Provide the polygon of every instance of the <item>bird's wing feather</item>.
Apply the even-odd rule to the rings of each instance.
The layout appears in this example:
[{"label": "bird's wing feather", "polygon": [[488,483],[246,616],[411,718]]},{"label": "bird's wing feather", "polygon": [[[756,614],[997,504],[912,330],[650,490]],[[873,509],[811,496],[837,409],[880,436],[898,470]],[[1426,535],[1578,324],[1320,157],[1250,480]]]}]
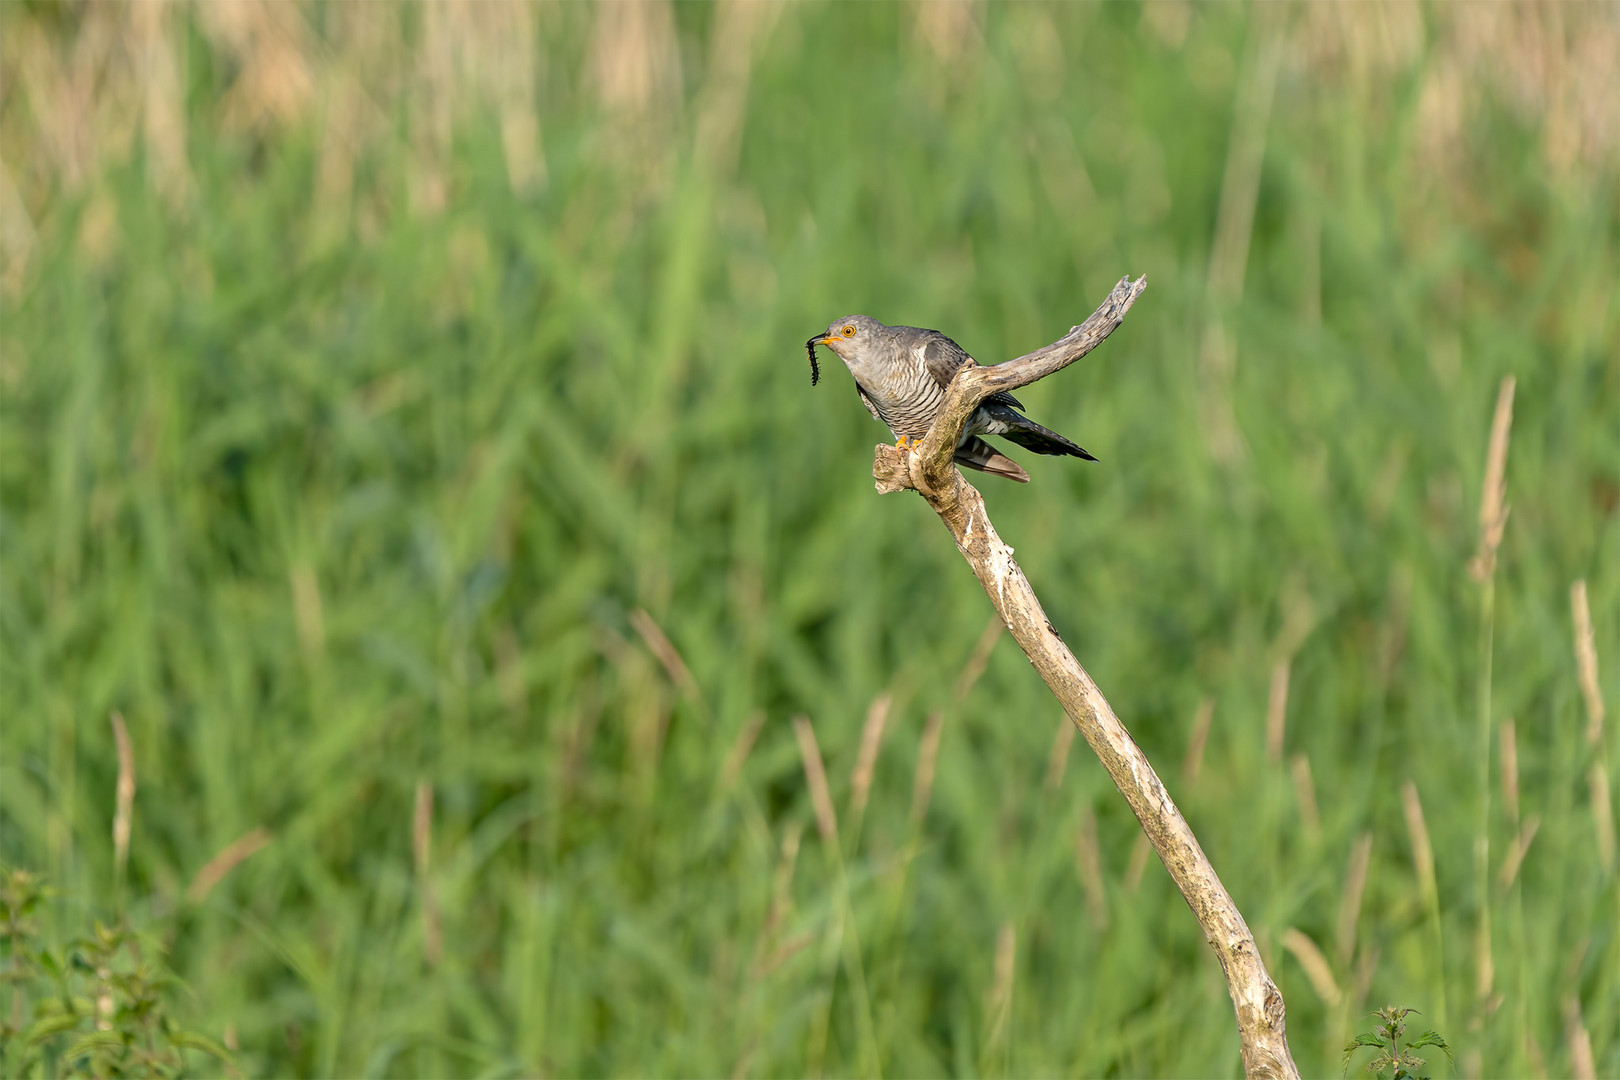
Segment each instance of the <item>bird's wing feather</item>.
[{"label": "bird's wing feather", "polygon": [[992,433],[1040,454],[1049,455],[1069,455],[1092,461],[1098,460],[1087,451],[1063,436],[1040,425],[1019,413],[1003,407],[987,404],[983,410],[993,420],[998,422],[998,429],[992,429]]},{"label": "bird's wing feather", "polygon": [[[964,363],[979,363],[954,341],[942,333],[932,330],[918,331],[924,337],[921,342],[925,364],[931,376],[941,388],[947,387]],[[999,392],[986,400],[1022,409],[1021,403],[1008,392]]]},{"label": "bird's wing feather", "polygon": [[983,440],[975,436],[964,440],[955,452],[954,459],[958,464],[1010,479],[1020,483],[1028,483],[1030,478],[1026,471],[1011,459],[1000,453]]},{"label": "bird's wing feather", "polygon": [[873,418],[882,422],[882,417],[862,387],[857,383],[857,391],[864,405]]}]

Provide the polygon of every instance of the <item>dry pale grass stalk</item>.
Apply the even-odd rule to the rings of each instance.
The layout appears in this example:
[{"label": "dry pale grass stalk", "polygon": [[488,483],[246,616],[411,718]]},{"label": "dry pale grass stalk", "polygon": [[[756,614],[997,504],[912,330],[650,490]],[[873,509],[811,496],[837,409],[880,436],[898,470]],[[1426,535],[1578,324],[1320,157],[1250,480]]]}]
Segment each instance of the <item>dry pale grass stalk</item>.
[{"label": "dry pale grass stalk", "polygon": [[9,297],[17,297],[27,278],[27,271],[38,234],[31,216],[10,172],[4,162],[0,160],[0,289]]},{"label": "dry pale grass stalk", "polygon": [[1474,948],[1477,999],[1482,1002],[1490,998],[1494,983],[1494,953],[1492,941],[1490,866],[1491,791],[1489,781],[1493,649],[1494,645],[1495,565],[1509,511],[1506,496],[1505,472],[1510,438],[1515,379],[1507,375],[1500,384],[1488,445],[1479,508],[1479,546],[1469,565],[1469,572],[1481,586],[1481,605],[1477,687],[1477,817],[1473,843],[1477,913]]},{"label": "dry pale grass stalk", "polygon": [[323,609],[319,585],[313,568],[307,563],[297,562],[289,570],[289,578],[294,604],[294,613],[299,642],[306,657],[312,659],[320,657],[324,653],[325,641]]},{"label": "dry pale grass stalk", "polygon": [[459,23],[450,13],[447,0],[430,0],[420,7],[424,29],[417,59],[418,73],[412,96],[410,135],[415,158],[410,174],[409,205],[417,215],[435,215],[443,211],[449,199],[449,157],[452,151],[455,90],[454,46]]},{"label": "dry pale grass stalk", "polygon": [[1404,653],[1414,575],[1409,566],[1401,565],[1391,572],[1389,606],[1380,627],[1376,684],[1381,695],[1387,692],[1396,667]]},{"label": "dry pale grass stalk", "polygon": [[1312,843],[1319,842],[1321,834],[1321,825],[1311,768],[1307,756],[1302,753],[1293,756],[1290,762],[1290,769],[1300,813],[1301,824],[1307,840]]},{"label": "dry pale grass stalk", "polygon": [[[632,766],[642,777],[636,788],[637,797],[651,798],[661,757],[663,743],[671,713],[668,683],[679,681],[666,670],[663,678],[657,674],[647,651],[637,648],[610,628],[602,627],[596,636],[598,648],[614,667],[624,699],[621,709],[625,722]],[[586,713],[589,722],[580,733],[587,738],[594,737],[596,714]],[[583,744],[573,761],[582,760]]]},{"label": "dry pale grass stalk", "polygon": [[1569,1054],[1571,1075],[1577,1080],[1595,1080],[1596,1075],[1595,1060],[1590,1034],[1584,1022],[1579,996],[1570,993],[1562,1001],[1562,1011]]},{"label": "dry pale grass stalk", "polygon": [[1616,850],[1609,781],[1607,771],[1601,763],[1595,763],[1589,768],[1588,777],[1598,860],[1605,871],[1611,871],[1615,868]]},{"label": "dry pale grass stalk", "polygon": [[818,830],[824,843],[830,846],[836,844],[838,839],[838,825],[822,757],[811,725],[807,717],[800,715],[793,718],[794,730],[811,797]]},{"label": "dry pale grass stalk", "polygon": [[174,54],[174,7],[166,0],[150,0],[129,7],[132,52],[136,55],[143,95],[143,132],[148,153],[148,167],[158,187],[174,208],[180,208],[193,185],[186,155],[186,119],[180,68]]},{"label": "dry pale grass stalk", "polygon": [[697,99],[694,156],[697,164],[713,178],[724,178],[734,171],[748,96],[751,71],[758,46],[782,12],[783,5],[762,0],[724,0],[715,7],[704,82]]},{"label": "dry pale grass stalk", "polygon": [[1482,1002],[1490,997],[1494,986],[1494,952],[1492,946],[1490,908],[1481,908],[1479,920],[1476,926],[1475,952],[1476,968],[1476,998]]},{"label": "dry pale grass stalk", "polygon": [[502,145],[511,188],[520,195],[532,192],[546,179],[547,167],[540,140],[540,121],[536,107],[536,74],[541,68],[541,56],[535,48],[536,35],[533,5],[522,3],[476,5],[490,22],[484,51],[491,54],[492,89],[498,111]]},{"label": "dry pale grass stalk", "polygon": [[431,849],[433,802],[433,789],[430,783],[423,781],[417,784],[415,791],[412,836],[413,857],[421,898],[421,917],[424,958],[431,967],[437,967],[442,957],[443,945],[439,914],[431,874]]},{"label": "dry pale grass stalk", "polygon": [[748,716],[723,761],[719,779],[721,791],[729,791],[736,783],[756,741],[765,719],[764,711],[756,710]]},{"label": "dry pale grass stalk", "polygon": [[1013,1013],[1013,977],[1017,971],[1017,930],[1012,923],[1003,923],[996,933],[996,952],[995,975],[991,976],[990,993],[985,994],[985,1058],[994,1062],[1005,1051],[1008,1034],[1008,1021]]},{"label": "dry pale grass stalk", "polygon": [[1047,791],[1054,791],[1059,788],[1065,775],[1069,756],[1076,733],[1075,727],[1065,715],[1059,722],[1053,738],[1044,785]]},{"label": "dry pale grass stalk", "polygon": [[983,18],[982,3],[977,0],[918,0],[910,6],[915,16],[915,35],[930,48],[943,63],[943,71],[960,70],[965,52],[982,50],[983,36],[980,27]]},{"label": "dry pale grass stalk", "polygon": [[779,927],[792,907],[791,887],[802,836],[802,825],[794,821],[785,827],[780,845],[779,861],[773,881],[773,896],[770,916],[767,921],[767,927]]},{"label": "dry pale grass stalk", "polygon": [[1196,710],[1183,767],[1183,775],[1189,785],[1195,783],[1200,773],[1213,717],[1213,699],[1206,697],[1201,700]]},{"label": "dry pale grass stalk", "polygon": [[1533,814],[1521,827],[1515,842],[1505,857],[1499,873],[1500,887],[1505,890],[1511,886],[1520,870],[1524,859],[1539,828],[1539,816]]},{"label": "dry pale grass stalk", "polygon": [[1412,856],[1414,868],[1425,901],[1437,900],[1437,883],[1434,856],[1417,788],[1412,781],[1407,781],[1401,789],[1403,809],[1412,845]]},{"label": "dry pale grass stalk", "polygon": [[522,647],[510,621],[502,621],[494,633],[493,646],[495,665],[495,681],[503,706],[515,718],[521,719],[528,714],[528,698],[522,659]]},{"label": "dry pale grass stalk", "polygon": [[1500,385],[1488,446],[1486,468],[1482,488],[1479,517],[1480,536],[1479,547],[1469,566],[1475,580],[1484,581],[1494,574],[1496,557],[1510,509],[1506,501],[1505,471],[1512,421],[1512,409],[1516,383],[1513,376],[1505,376]]},{"label": "dry pale grass stalk", "polygon": [[701,696],[696,682],[678,651],[654,619],[643,609],[638,608],[630,614],[629,621],[663,668],[670,679],[691,700],[698,700]]},{"label": "dry pale grass stalk", "polygon": [[801,949],[813,939],[807,935],[793,940],[790,949],[778,946],[778,937],[792,910],[792,884],[801,843],[803,824],[797,821],[786,824],[780,844],[779,856],[773,876],[771,900],[765,921],[756,944],[753,960],[750,966],[750,978],[756,980],[771,972],[784,960]]},{"label": "dry pale grass stalk", "polygon": [[816,939],[814,934],[806,932],[785,939],[771,952],[763,969],[766,974],[775,970],[788,960],[814,943]]},{"label": "dry pale grass stalk", "polygon": [[1538,1080],[1546,1080],[1550,1076],[1547,1066],[1544,1052],[1533,1031],[1526,1030],[1526,1035],[1528,1056],[1530,1061],[1532,1075]]},{"label": "dry pale grass stalk", "polygon": [[1353,1009],[1359,1009],[1366,998],[1378,969],[1378,964],[1381,957],[1381,950],[1375,946],[1366,949],[1361,953],[1353,977],[1353,991],[1349,1003]]},{"label": "dry pale grass stalk", "polygon": [[893,695],[884,691],[872,701],[867,711],[856,762],[851,775],[851,791],[848,815],[852,820],[859,820],[865,812],[888,716],[893,703]]},{"label": "dry pale grass stalk", "polygon": [[678,137],[680,104],[684,100],[680,44],[671,4],[666,0],[629,3],[595,2],[585,77],[603,111],[599,134],[592,140],[607,166],[629,178],[646,196],[664,191],[671,181]]},{"label": "dry pale grass stalk", "polygon": [[[326,65],[321,75],[319,121],[320,135],[315,158],[315,177],[310,210],[313,242],[319,250],[331,249],[345,242],[350,238],[357,157],[383,127],[380,112],[364,91],[359,62],[342,65]],[[334,48],[348,53],[352,60],[370,59],[369,36],[364,31],[380,26],[386,16],[382,7],[348,5],[334,10],[330,31]]]},{"label": "dry pale grass stalk", "polygon": [[1123,888],[1128,892],[1135,892],[1139,886],[1149,864],[1152,851],[1152,846],[1145,835],[1139,835],[1134,842],[1122,882]]},{"label": "dry pale grass stalk", "polygon": [[[1285,1004],[1266,967],[1251,931],[1155,770],[1046,615],[1029,581],[996,531],[981,496],[951,462],[969,415],[990,395],[1026,386],[1084,357],[1118,327],[1146,283],[1123,278],[1091,316],[1055,342],[1016,359],[992,366],[964,365],[953,377],[926,436],[915,449],[881,445],[875,449],[873,475],[880,493],[916,490],[940,517],[995,608],[996,613],[1088,743],[1137,818],[1217,956],[1233,1003],[1245,1072],[1252,1077],[1298,1077],[1285,1036]],[[932,783],[932,751],[919,755],[919,782],[925,772]],[[927,802],[913,796],[914,819]]]},{"label": "dry pale grass stalk", "polygon": [[1586,740],[1589,747],[1596,748],[1601,742],[1605,711],[1598,674],[1598,660],[1585,579],[1575,581],[1571,588],[1571,606],[1574,625],[1575,649],[1579,681],[1588,717]]},{"label": "dry pale grass stalk", "polygon": [[1500,765],[1504,805],[1510,821],[1516,825],[1519,820],[1519,787],[1516,745],[1516,728],[1511,717],[1502,722],[1499,729]]},{"label": "dry pale grass stalk", "polygon": [[1372,832],[1363,832],[1353,845],[1340,906],[1335,938],[1336,954],[1342,969],[1347,967],[1354,953],[1362,902],[1367,881],[1373,844]]},{"label": "dry pale grass stalk", "polygon": [[1300,964],[1315,991],[1324,1003],[1330,1007],[1336,1006],[1342,1001],[1343,995],[1327,959],[1313,940],[1300,930],[1290,927],[1282,934],[1282,945]]},{"label": "dry pale grass stalk", "polygon": [[[1412,860],[1433,942],[1434,961],[1437,965],[1444,954],[1443,930],[1440,911],[1434,855],[1418,791],[1414,782],[1408,780],[1403,784],[1401,794],[1404,814],[1412,846]],[[1443,983],[1439,983],[1440,998],[1436,1015],[1439,1027],[1445,1027],[1447,1020],[1447,1008]]]},{"label": "dry pale grass stalk", "polygon": [[990,655],[1003,633],[1004,627],[999,617],[992,616],[977,641],[953,688],[953,700],[958,704],[965,700],[987,667]]},{"label": "dry pale grass stalk", "polygon": [[1285,739],[1286,717],[1291,663],[1287,657],[1274,666],[1271,675],[1268,697],[1266,732],[1266,751],[1268,759],[1275,763],[1281,763]]},{"label": "dry pale grass stalk", "polygon": [[115,792],[115,811],[113,823],[113,838],[115,853],[115,877],[121,884],[126,874],[131,835],[133,804],[136,792],[136,774],[132,746],[124,719],[119,711],[110,712],[110,721],[115,741],[118,761],[118,770]]},{"label": "dry pale grass stalk", "polygon": [[212,858],[197,874],[188,887],[186,894],[189,903],[201,904],[226,875],[248,858],[269,844],[274,837],[269,830],[261,826],[253,829],[228,845]]},{"label": "dry pale grass stalk", "polygon": [[922,736],[919,743],[918,756],[915,772],[910,817],[913,827],[919,827],[926,816],[935,774],[937,756],[942,736],[944,714],[942,710],[934,710],[927,718]]},{"label": "dry pale grass stalk", "polygon": [[1088,909],[1094,928],[1100,931],[1107,927],[1109,919],[1105,882],[1102,874],[1096,815],[1094,809],[1088,806],[1083,813],[1076,834],[1076,870],[1086,895]]},{"label": "dry pale grass stalk", "polygon": [[607,110],[637,117],[671,104],[678,94],[681,81],[680,59],[672,9],[667,0],[650,0],[644,4],[596,3],[590,51],[590,78],[599,101]]},{"label": "dry pale grass stalk", "polygon": [[1013,924],[1004,922],[997,934],[992,984],[986,996],[986,1018],[985,1058],[993,1063],[1004,1054],[1011,1010],[1016,968],[1016,930]]},{"label": "dry pale grass stalk", "polygon": [[426,875],[430,870],[433,802],[433,788],[427,781],[421,781],[415,787],[412,838],[413,862],[418,875]]},{"label": "dry pale grass stalk", "polygon": [[1207,269],[1207,290],[1212,297],[1228,303],[1243,295],[1255,210],[1281,52],[1273,24],[1269,21],[1252,29],[1237,95],[1217,214],[1216,226]]},{"label": "dry pale grass stalk", "polygon": [[1214,460],[1228,465],[1242,457],[1243,445],[1232,401],[1237,359],[1236,341],[1225,321],[1224,309],[1242,297],[1281,50],[1277,31],[1279,19],[1269,4],[1255,8],[1238,88],[1207,274],[1207,316],[1201,339],[1199,370],[1203,391],[1205,436]]},{"label": "dry pale grass stalk", "polygon": [[227,130],[244,131],[275,125],[288,126],[296,122],[316,94],[312,68],[316,61],[315,37],[306,21],[304,5],[276,3],[271,0],[241,0],[227,4],[204,4],[196,7],[201,27],[215,48],[229,55],[241,68],[220,104],[222,121]]}]

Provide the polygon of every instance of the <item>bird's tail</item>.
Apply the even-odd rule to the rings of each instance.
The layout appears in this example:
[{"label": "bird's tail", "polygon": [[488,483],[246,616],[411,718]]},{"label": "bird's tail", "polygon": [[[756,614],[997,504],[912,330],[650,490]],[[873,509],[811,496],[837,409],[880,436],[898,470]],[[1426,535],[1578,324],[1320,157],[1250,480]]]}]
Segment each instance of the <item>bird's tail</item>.
[{"label": "bird's tail", "polygon": [[1011,459],[1000,453],[983,440],[975,436],[964,439],[955,452],[954,459],[958,464],[1013,480],[1020,483],[1028,483],[1030,478],[1026,471]]},{"label": "bird's tail", "polygon": [[1091,461],[1098,459],[1081,447],[1062,436],[1009,409],[997,411],[996,417],[1007,424],[1007,429],[996,434],[1037,453],[1045,455],[1068,455]]}]

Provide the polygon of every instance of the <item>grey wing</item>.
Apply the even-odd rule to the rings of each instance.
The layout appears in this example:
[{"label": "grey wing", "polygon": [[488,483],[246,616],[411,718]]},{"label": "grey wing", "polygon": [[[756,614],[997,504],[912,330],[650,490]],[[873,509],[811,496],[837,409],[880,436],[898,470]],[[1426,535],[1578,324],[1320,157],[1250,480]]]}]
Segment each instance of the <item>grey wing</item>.
[{"label": "grey wing", "polygon": [[[947,387],[964,362],[978,364],[975,360],[953,340],[938,331],[929,330],[920,332],[926,336],[924,358],[930,374],[941,388]],[[1021,403],[1008,392],[999,392],[986,400],[1022,409]]]},{"label": "grey wing", "polygon": [[857,390],[860,397],[867,410],[872,416],[876,420],[883,422],[883,419],[874,405],[857,382]]}]

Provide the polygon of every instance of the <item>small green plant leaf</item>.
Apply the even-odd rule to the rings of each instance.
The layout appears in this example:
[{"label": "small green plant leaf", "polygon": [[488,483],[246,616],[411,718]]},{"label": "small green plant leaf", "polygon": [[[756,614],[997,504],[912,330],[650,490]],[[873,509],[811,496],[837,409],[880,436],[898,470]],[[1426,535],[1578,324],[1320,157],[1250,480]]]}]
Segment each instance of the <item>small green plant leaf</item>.
[{"label": "small green plant leaf", "polygon": [[1442,1037],[1436,1031],[1428,1030],[1420,1035],[1408,1045],[1408,1049],[1416,1049],[1431,1046],[1441,1049],[1449,1061],[1454,1061],[1452,1050]]},{"label": "small green plant leaf", "polygon": [[64,1053],[64,1057],[71,1060],[88,1055],[96,1051],[121,1050],[125,1045],[124,1037],[120,1032],[99,1030],[84,1034],[69,1044]]},{"label": "small green plant leaf", "polygon": [[1344,1047],[1342,1064],[1346,1070],[1355,1050],[1364,1047],[1382,1047],[1384,1044],[1380,1036],[1373,1033],[1359,1033]]},{"label": "small green plant leaf", "polygon": [[176,1031],[171,1034],[172,1044],[181,1048],[198,1050],[228,1063],[232,1061],[232,1055],[224,1046],[212,1039],[199,1033],[183,1031]]},{"label": "small green plant leaf", "polygon": [[57,960],[49,951],[41,950],[36,957],[36,961],[43,970],[53,979],[60,981],[64,976],[63,969]]},{"label": "small green plant leaf", "polygon": [[74,1030],[80,1022],[80,1017],[71,1013],[60,1013],[41,1018],[27,1028],[23,1037],[25,1045],[32,1046],[38,1045],[63,1032]]}]

